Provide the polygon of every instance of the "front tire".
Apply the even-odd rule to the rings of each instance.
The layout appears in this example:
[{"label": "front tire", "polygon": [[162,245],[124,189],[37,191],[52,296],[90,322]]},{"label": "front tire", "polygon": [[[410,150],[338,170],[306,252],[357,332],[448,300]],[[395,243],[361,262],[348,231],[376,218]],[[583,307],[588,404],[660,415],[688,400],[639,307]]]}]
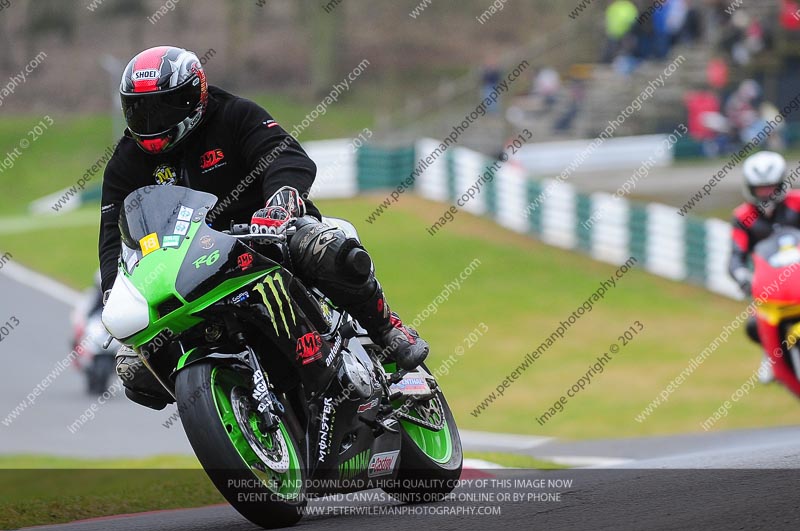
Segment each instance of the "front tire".
[{"label": "front tire", "polygon": [[[431,402],[439,402],[435,406],[444,420],[444,426],[438,431],[425,428],[408,420],[401,420],[402,442],[399,467],[396,479],[392,487],[382,489],[403,503],[423,503],[440,501],[455,488],[461,475],[463,460],[463,453],[459,433],[452,413],[441,391],[437,391]],[[419,411],[411,410],[413,416],[421,416]]]},{"label": "front tire", "polygon": [[210,479],[231,505],[248,520],[265,528],[285,527],[295,524],[302,516],[305,505],[305,467],[299,446],[282,420],[277,432],[261,432],[259,416],[251,406],[249,394],[249,378],[228,365],[201,362],[187,367],[178,373],[175,387],[178,406],[183,427],[195,453]]}]

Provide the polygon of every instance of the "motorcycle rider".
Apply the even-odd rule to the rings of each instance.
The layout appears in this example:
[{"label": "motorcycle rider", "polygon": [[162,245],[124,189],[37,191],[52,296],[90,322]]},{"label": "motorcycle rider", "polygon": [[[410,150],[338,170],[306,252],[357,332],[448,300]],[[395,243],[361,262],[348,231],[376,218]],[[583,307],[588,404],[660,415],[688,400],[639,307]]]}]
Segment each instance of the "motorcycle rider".
[{"label": "motorcycle rider", "polygon": [[[208,84],[203,67],[196,54],[178,47],[160,46],[140,52],[127,64],[120,85],[121,103],[127,128],[106,168],[103,183],[99,249],[103,291],[107,294],[115,280],[121,241],[117,220],[127,194],[145,185],[179,185],[214,194],[223,199],[207,218],[215,230],[227,230],[231,223],[251,223],[255,231],[266,225],[273,231],[284,231],[291,222],[297,228],[288,245],[294,273],[308,285],[317,287],[337,305],[346,309],[403,369],[413,369],[425,360],[429,345],[390,310],[369,258],[360,243],[339,229],[322,223],[321,213],[307,197],[316,175],[316,167],[297,141],[282,128],[267,111],[256,104]],[[133,350],[123,346],[117,355],[116,367],[131,400],[161,410],[172,399],[140,362]]]},{"label": "motorcycle rider", "polygon": [[[800,191],[790,189],[791,184],[787,179],[787,163],[783,156],[775,152],[763,151],[749,157],[743,164],[744,181],[743,194],[746,200],[734,210],[732,225],[732,250],[729,266],[729,273],[739,285],[744,295],[751,296],[753,274],[748,264],[752,252],[757,243],[770,236],[775,226],[781,225],[800,228]],[[765,353],[761,363],[758,374],[762,383],[768,383],[774,380],[774,376],[771,362]],[[749,338],[760,345],[755,316],[748,319],[746,331]]]}]

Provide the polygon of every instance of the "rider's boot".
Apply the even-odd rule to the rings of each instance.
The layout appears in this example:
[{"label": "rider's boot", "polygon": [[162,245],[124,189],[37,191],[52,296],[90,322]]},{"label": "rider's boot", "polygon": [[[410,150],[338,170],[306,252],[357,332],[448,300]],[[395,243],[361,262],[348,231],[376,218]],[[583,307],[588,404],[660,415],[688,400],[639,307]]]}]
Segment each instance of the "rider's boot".
[{"label": "rider's boot", "polygon": [[412,370],[421,364],[429,354],[429,347],[426,341],[420,338],[416,330],[404,325],[398,315],[390,310],[380,285],[375,279],[375,291],[369,299],[361,304],[351,305],[347,307],[348,312],[355,317],[368,333],[371,339],[383,348],[383,354],[394,360],[401,369]]},{"label": "rider's boot", "polygon": [[123,382],[126,396],[131,400],[141,405],[157,410],[162,410],[170,403],[174,401],[164,388],[144,365],[134,350],[127,346],[123,345],[119,349],[115,357],[117,374]]}]

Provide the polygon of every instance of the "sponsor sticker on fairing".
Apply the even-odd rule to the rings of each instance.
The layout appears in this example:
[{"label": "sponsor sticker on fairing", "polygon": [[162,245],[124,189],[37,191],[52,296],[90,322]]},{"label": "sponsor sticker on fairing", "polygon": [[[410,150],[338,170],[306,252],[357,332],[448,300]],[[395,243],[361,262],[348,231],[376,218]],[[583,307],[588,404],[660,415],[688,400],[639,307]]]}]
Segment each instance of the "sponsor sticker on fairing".
[{"label": "sponsor sticker on fairing", "polygon": [[328,355],[325,360],[326,366],[331,366],[336,358],[336,357],[340,350],[342,340],[341,335],[337,335],[336,339]]},{"label": "sponsor sticker on fairing", "polygon": [[253,254],[248,253],[244,253],[237,258],[237,262],[239,267],[242,271],[246,271],[252,267],[254,260]]},{"label": "sponsor sticker on fairing", "polygon": [[318,462],[324,462],[330,452],[332,442],[331,439],[331,433],[333,425],[334,408],[332,398],[326,397],[324,400],[322,415],[320,421],[319,457],[318,458]]},{"label": "sponsor sticker on fairing", "polygon": [[306,334],[297,340],[296,348],[297,360],[300,360],[303,365],[306,365],[321,358],[323,353],[322,350],[322,339],[319,333],[315,331]]},{"label": "sponsor sticker on fairing", "polygon": [[184,236],[188,233],[189,227],[190,226],[188,222],[184,221],[177,221],[175,227],[174,233],[178,235]]},{"label": "sponsor sticker on fairing", "polygon": [[379,398],[375,398],[370,401],[366,403],[359,406],[357,410],[357,413],[363,413],[372,409],[377,406],[379,402]]},{"label": "sponsor sticker on fairing", "polygon": [[157,233],[152,233],[139,240],[140,247],[142,251],[142,256],[145,256],[154,251],[158,250],[160,246]]},{"label": "sponsor sticker on fairing", "polygon": [[201,248],[205,250],[209,250],[213,248],[215,244],[215,243],[214,239],[210,236],[208,235],[204,235],[200,240],[200,244]]},{"label": "sponsor sticker on fairing", "polygon": [[180,221],[190,221],[194,212],[194,209],[185,206],[181,206],[178,215],[177,219]]},{"label": "sponsor sticker on fairing", "polygon": [[368,466],[368,475],[370,478],[383,476],[392,474],[399,454],[399,450],[375,454],[374,454],[371,459]]},{"label": "sponsor sticker on fairing", "polygon": [[425,394],[430,393],[430,388],[424,378],[420,377],[407,377],[397,383],[392,385],[389,389],[393,392],[400,392],[404,394]]},{"label": "sponsor sticker on fairing", "polygon": [[231,303],[236,304],[240,304],[245,301],[249,298],[249,292],[245,291],[246,292],[242,292],[231,298]]},{"label": "sponsor sticker on fairing", "polygon": [[181,237],[177,235],[169,235],[163,237],[163,242],[162,247],[176,247],[174,248],[180,247]]}]

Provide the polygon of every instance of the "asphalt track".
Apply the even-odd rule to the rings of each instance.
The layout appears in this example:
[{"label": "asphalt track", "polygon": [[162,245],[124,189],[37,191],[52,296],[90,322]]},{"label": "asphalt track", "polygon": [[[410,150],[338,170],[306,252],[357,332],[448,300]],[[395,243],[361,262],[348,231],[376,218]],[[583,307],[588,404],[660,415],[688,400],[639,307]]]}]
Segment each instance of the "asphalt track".
[{"label": "asphalt track", "polygon": [[[297,529],[343,530],[376,527],[389,531],[414,527],[468,530],[505,528],[536,529],[800,529],[797,501],[800,483],[800,428],[790,427],[665,437],[568,443],[543,437],[508,436],[463,432],[466,449],[511,451],[577,465],[596,464],[607,468],[548,472],[507,470],[467,471],[453,499],[434,505],[402,506],[389,499],[313,500],[310,505],[321,513],[306,515]],[[191,451],[180,426],[163,427],[172,411],[155,412],[135,406],[119,394],[98,406],[93,419],[74,432],[67,427],[96,402],[83,393],[83,379],[71,368],[53,378],[45,390],[11,421],[7,415],[68,355],[69,321],[69,292],[53,297],[46,286],[31,281],[27,286],[0,272],[0,322],[15,316],[21,324],[0,343],[0,355],[13,369],[0,372],[0,453],[40,453],[86,457],[139,456],[168,453],[185,454]],[[168,511],[98,519],[36,529],[79,530],[258,530],[227,505],[206,508]],[[571,481],[552,488],[537,488],[512,482],[524,479]],[[513,501],[513,495],[540,494],[545,497]],[[482,485],[477,481],[494,482],[511,479],[513,489],[498,483]]]},{"label": "asphalt track", "polygon": [[[12,315],[19,320],[19,326],[0,342],[0,359],[6,368],[0,372],[0,454],[29,453],[98,458],[120,456],[138,457],[159,454],[191,454],[191,449],[179,424],[167,429],[163,425],[175,408],[157,412],[132,404],[120,391],[102,403],[84,393],[84,377],[71,366],[56,374],[59,365],[70,353],[71,328],[69,318],[71,308],[63,295],[59,298],[11,279],[0,270],[0,323],[5,323]],[[26,406],[15,419],[8,415],[22,404]],[[73,428],[74,433],[68,428],[82,416],[88,421]],[[37,385],[44,389],[38,396],[32,396]],[[43,381],[53,374],[45,388]]]},{"label": "asphalt track", "polygon": [[[634,175],[637,168],[627,170],[603,170],[587,172],[577,172],[566,180],[582,192],[604,192],[610,194],[616,193],[625,182],[629,181],[630,193],[632,198],[660,203],[678,207],[682,206],[712,178],[724,166],[726,161],[703,162],[695,165],[679,165],[667,167],[654,167],[643,177]],[[742,202],[742,180],[741,167],[739,166],[714,186],[712,194],[703,197],[691,211],[694,215],[722,208],[729,208]]]}]

